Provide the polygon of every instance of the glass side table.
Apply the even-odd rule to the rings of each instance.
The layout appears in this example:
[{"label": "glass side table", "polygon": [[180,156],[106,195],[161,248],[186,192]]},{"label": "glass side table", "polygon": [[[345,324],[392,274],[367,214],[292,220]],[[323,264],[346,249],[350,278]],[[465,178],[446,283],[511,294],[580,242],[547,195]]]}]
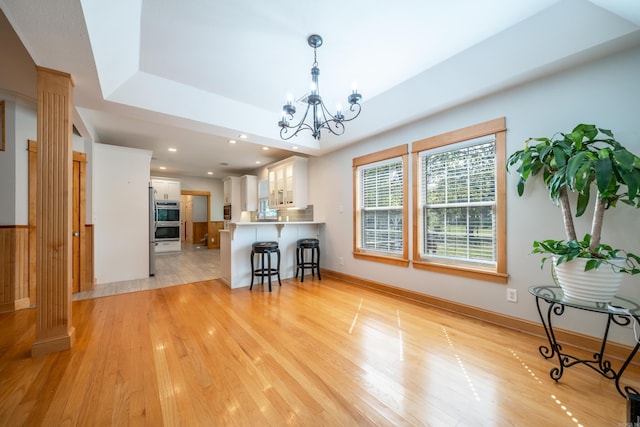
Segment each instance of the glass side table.
[{"label": "glass side table", "polygon": [[[628,325],[633,321],[640,322],[640,302],[627,297],[617,296],[609,303],[595,303],[566,297],[559,286],[531,286],[528,291],[536,298],[536,305],[550,346],[542,345],[538,348],[541,355],[547,359],[557,357],[559,366],[551,368],[550,377],[557,382],[562,376],[565,368],[578,364],[586,365],[606,378],[614,381],[618,391],[625,399],[631,394],[640,395],[637,390],[629,386],[620,387],[620,379],[640,347],[640,342],[637,342],[619,370],[614,370],[609,360],[605,360],[604,355],[611,323],[622,326]],[[606,325],[599,352],[593,354],[592,359],[582,359],[564,352],[555,335],[552,322],[553,316],[562,316],[566,307],[603,314],[607,316]],[[546,316],[541,306],[543,303],[547,303]]]}]

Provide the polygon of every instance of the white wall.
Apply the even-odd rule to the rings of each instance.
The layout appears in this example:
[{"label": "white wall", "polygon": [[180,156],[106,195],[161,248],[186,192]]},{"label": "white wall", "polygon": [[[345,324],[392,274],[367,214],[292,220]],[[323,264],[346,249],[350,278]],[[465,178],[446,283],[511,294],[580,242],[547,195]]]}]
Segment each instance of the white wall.
[{"label": "white wall", "polygon": [[93,177],[93,209],[95,264],[95,276],[98,284],[143,278],[147,278],[149,273],[149,221],[148,188],[150,180],[151,151],[128,148],[95,143],[93,149],[94,170]]},{"label": "white wall", "polygon": [[[518,290],[518,303],[507,303],[505,285],[418,270],[354,259],[352,255],[353,217],[352,158],[393,146],[404,144],[502,116],[507,118],[507,155],[519,149],[528,137],[551,136],[558,131],[570,131],[578,123],[592,123],[612,130],[617,138],[636,154],[640,153],[640,50],[635,48],[571,70],[477,100],[318,158],[311,159],[309,165],[310,204],[314,205],[314,218],[326,221],[326,242],[323,251],[323,264],[329,269],[398,287],[519,318],[539,322],[534,299],[528,292],[529,286],[551,283],[549,270],[541,271],[539,265],[540,257],[529,254],[532,240],[565,237],[559,210],[551,204],[543,187],[527,188],[525,196],[519,199],[516,190],[517,177],[513,174],[507,175],[507,239],[509,286]],[[606,214],[602,241],[640,254],[640,211],[624,206]],[[557,323],[560,327],[595,336],[603,334],[602,317],[569,310]],[[640,299],[640,283],[637,277],[626,277],[621,293]],[[616,330],[612,339],[626,343],[632,340],[629,330]],[[588,233],[586,221],[579,221],[578,234]],[[344,267],[338,264],[338,257],[344,257]],[[366,114],[366,102],[362,114]]]},{"label": "white wall", "polygon": [[16,103],[16,132],[15,136],[16,162],[15,188],[17,197],[15,210],[16,218],[16,224],[28,224],[28,179],[29,175],[28,166],[28,161],[29,155],[27,150],[29,140],[37,140],[37,108],[35,104],[30,102],[19,99]]},{"label": "white wall", "polygon": [[5,99],[5,151],[0,152],[0,193],[2,202],[0,208],[0,225],[28,225],[28,139],[35,140],[37,135],[36,118],[36,108],[33,103],[18,97],[0,93],[0,99]]}]

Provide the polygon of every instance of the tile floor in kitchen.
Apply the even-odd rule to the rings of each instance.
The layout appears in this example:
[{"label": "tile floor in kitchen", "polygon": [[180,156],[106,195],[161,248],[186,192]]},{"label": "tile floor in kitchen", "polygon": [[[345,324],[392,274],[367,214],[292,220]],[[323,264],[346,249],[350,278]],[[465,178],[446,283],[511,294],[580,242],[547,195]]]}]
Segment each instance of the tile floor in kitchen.
[{"label": "tile floor in kitchen", "polygon": [[143,279],[100,284],[96,286],[93,290],[75,293],[71,299],[80,300],[164,287],[213,279],[219,277],[219,270],[220,254],[219,249],[208,249],[204,246],[193,244],[183,244],[180,253],[172,253],[156,254],[156,272],[155,276]]}]

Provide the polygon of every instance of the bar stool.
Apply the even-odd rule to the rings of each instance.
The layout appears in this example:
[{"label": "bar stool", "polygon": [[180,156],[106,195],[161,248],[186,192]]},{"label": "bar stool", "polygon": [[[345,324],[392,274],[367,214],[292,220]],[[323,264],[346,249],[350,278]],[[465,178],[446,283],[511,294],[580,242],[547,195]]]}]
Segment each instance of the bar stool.
[{"label": "bar stool", "polygon": [[[301,270],[301,281],[304,282],[304,272],[305,268],[311,268],[312,278],[317,270],[318,279],[321,280],[319,264],[320,260],[320,251],[319,240],[314,238],[297,239],[296,250],[296,279]],[[310,261],[305,261],[305,252],[308,248],[311,252],[311,257]]]},{"label": "bar stool", "polygon": [[[251,281],[250,290],[252,289],[255,277],[257,276],[261,277],[261,284],[264,284],[264,276],[268,277],[269,291],[270,293],[272,290],[271,276],[275,275],[277,276],[279,285],[281,286],[281,281],[279,272],[280,266],[280,252],[278,242],[272,241],[268,242],[255,242],[252,244],[251,259]],[[275,252],[276,256],[276,268],[272,268],[271,257]],[[254,254],[259,254],[258,260],[259,264],[259,269],[254,263]],[[266,261],[267,265],[265,268],[265,262]]]}]

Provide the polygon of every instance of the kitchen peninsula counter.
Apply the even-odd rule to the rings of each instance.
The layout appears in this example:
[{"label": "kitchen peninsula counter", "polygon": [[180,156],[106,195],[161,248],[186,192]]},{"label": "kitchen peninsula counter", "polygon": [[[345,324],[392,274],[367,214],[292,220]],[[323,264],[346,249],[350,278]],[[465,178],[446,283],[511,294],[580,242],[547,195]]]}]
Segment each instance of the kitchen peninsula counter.
[{"label": "kitchen peninsula counter", "polygon": [[[324,233],[324,222],[318,221],[261,221],[259,222],[238,222],[230,223],[228,230],[220,230],[220,267],[221,279],[233,289],[250,286],[251,280],[251,266],[250,261],[251,245],[257,241],[278,241],[281,255],[280,275],[282,279],[295,277],[295,253],[297,239],[306,238],[319,238],[321,248],[323,247]],[[259,283],[261,279],[257,277],[253,283]],[[272,280],[278,280],[273,275]]]}]

